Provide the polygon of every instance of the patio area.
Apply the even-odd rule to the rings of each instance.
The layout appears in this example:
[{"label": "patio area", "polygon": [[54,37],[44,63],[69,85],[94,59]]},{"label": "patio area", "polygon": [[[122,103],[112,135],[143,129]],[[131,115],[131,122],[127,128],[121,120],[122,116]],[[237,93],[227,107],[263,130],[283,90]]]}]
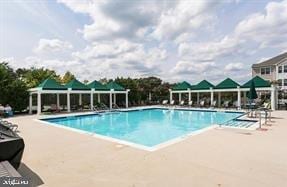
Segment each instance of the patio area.
[{"label": "patio area", "polygon": [[19,172],[23,175],[37,180],[41,179],[44,186],[135,186],[221,186],[250,186],[254,187],[287,186],[287,151],[282,144],[287,141],[287,124],[286,111],[274,111],[272,120],[268,126],[263,126],[268,131],[255,131],[238,129],[220,128],[213,129],[153,152],[145,151],[103,140],[87,135],[43,124],[36,121],[37,115],[13,117],[8,120],[19,125],[20,135],[24,138],[26,146],[22,161],[32,172],[23,173],[20,166]]}]

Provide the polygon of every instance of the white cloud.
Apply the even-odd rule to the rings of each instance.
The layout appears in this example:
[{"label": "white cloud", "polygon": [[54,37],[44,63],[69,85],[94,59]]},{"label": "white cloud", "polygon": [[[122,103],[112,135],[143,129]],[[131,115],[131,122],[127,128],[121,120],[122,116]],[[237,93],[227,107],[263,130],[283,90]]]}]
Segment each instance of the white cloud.
[{"label": "white cloud", "polygon": [[[224,76],[233,76],[241,79],[248,76],[250,65],[263,56],[274,56],[275,52],[287,50],[287,1],[256,4],[266,8],[249,15],[243,11],[252,11],[254,4],[242,1],[234,0],[221,1],[211,0],[194,1],[186,0],[171,1],[167,0],[140,0],[136,1],[130,0],[121,1],[107,0],[58,0],[61,4],[66,6],[76,13],[73,19],[77,24],[74,37],[82,36],[80,45],[76,44],[76,40],[70,40],[76,47],[72,52],[73,46],[68,42],[56,38],[64,38],[53,33],[52,39],[40,39],[32,54],[28,54],[24,64],[14,60],[13,62],[17,67],[34,65],[38,67],[43,66],[61,71],[70,70],[82,79],[92,79],[104,77],[129,76],[138,76],[157,73],[166,80],[189,80],[203,78],[215,80],[222,80]],[[241,10],[233,12],[230,9],[246,7]],[[77,18],[78,14],[82,14],[79,20]],[[236,19],[232,19],[233,13]],[[223,23],[226,19],[228,23]]]},{"label": "white cloud", "polygon": [[145,27],[150,26],[156,21],[155,16],[161,8],[162,2],[160,1],[126,1],[102,0],[92,0],[85,2],[80,2],[76,0],[58,0],[62,3],[69,7],[73,11],[87,14],[93,19],[93,23],[85,25],[82,31],[84,38],[90,41],[101,40],[108,40],[112,38],[131,38],[136,36],[143,32]]},{"label": "white cloud", "polygon": [[173,73],[180,74],[185,74],[196,75],[206,73],[212,69],[214,69],[216,66],[214,62],[207,62],[197,63],[186,61],[179,61],[172,70]]},{"label": "white cloud", "polygon": [[60,39],[40,39],[37,46],[33,51],[36,53],[47,53],[56,52],[65,51],[73,48],[72,44],[69,43],[69,42],[58,40]]},{"label": "white cloud", "polygon": [[221,1],[215,1],[211,0],[205,1],[198,1],[180,0],[174,7],[164,10],[160,15],[159,21],[153,33],[153,34],[158,40],[167,39],[174,40],[182,34],[187,34],[193,32],[194,30],[209,24],[205,24],[213,19],[214,19],[213,13],[214,9]]},{"label": "white cloud", "polygon": [[82,71],[88,70],[92,71],[100,76],[115,77],[117,75],[138,77],[142,75],[151,74],[161,72],[159,67],[163,64],[167,57],[167,53],[165,49],[157,48],[153,48],[145,49],[143,45],[141,44],[130,42],[126,40],[121,39],[117,39],[112,42],[95,42],[91,45],[87,46],[84,50],[75,52],[72,56],[75,61],[79,61],[83,62],[80,68],[84,70]]},{"label": "white cloud", "polygon": [[119,40],[115,40],[112,42],[95,42],[88,46],[82,51],[78,51],[73,53],[72,55],[78,59],[87,60],[95,58],[114,58],[121,54],[126,53],[133,51],[142,47],[140,44],[132,43],[126,40],[118,39]]},{"label": "white cloud", "polygon": [[247,39],[256,41],[256,42],[260,43],[260,47],[264,48],[267,47],[272,47],[287,48],[287,0],[280,2],[269,2],[265,8],[265,13],[256,13],[249,16],[245,19],[240,22],[235,29],[235,37],[240,38],[238,37],[243,37]]},{"label": "white cloud", "polygon": [[[237,24],[234,31],[224,36],[220,39],[204,42],[187,42],[183,40],[179,41],[178,56],[181,60],[187,61],[191,61],[195,64],[200,64],[199,67],[204,66],[204,62],[208,63],[212,62],[216,63],[218,67],[224,69],[224,73],[220,74],[222,75],[238,77],[234,72],[248,73],[248,69],[251,65],[249,60],[245,64],[241,63],[228,63],[228,61],[234,61],[235,57],[243,59],[243,57],[256,55],[262,48],[272,48],[287,49],[287,0],[280,2],[271,2],[266,5],[264,13],[256,13],[248,16]],[[179,62],[174,69],[175,71],[184,72],[192,72],[188,67],[194,67],[187,64],[188,63]],[[251,63],[255,63],[255,60]]]},{"label": "white cloud", "polygon": [[232,71],[236,72],[244,69],[244,64],[240,63],[230,63],[226,65],[224,69],[226,71]]},{"label": "white cloud", "polygon": [[236,52],[240,52],[240,44],[244,41],[242,40],[238,40],[227,36],[225,37],[219,41],[214,41],[198,43],[181,43],[179,46],[178,51],[178,55],[183,58],[186,58],[195,60],[200,62],[203,61],[213,61],[217,58],[221,56],[231,55]]},{"label": "white cloud", "polygon": [[86,24],[82,30],[84,38],[90,41],[103,40],[109,40],[112,38],[124,38],[128,39],[137,38],[144,39],[149,35],[160,40],[164,39],[173,40],[185,33],[189,34],[193,33],[197,29],[210,26],[215,17],[214,11],[218,4],[223,3],[215,0],[210,0],[192,1],[186,0],[172,1],[168,0],[154,1],[147,1],[143,0],[133,1],[129,0],[125,1],[103,0],[92,0],[81,2],[74,0],[59,0],[57,1],[64,4],[75,12],[87,14],[92,18],[92,24]]}]

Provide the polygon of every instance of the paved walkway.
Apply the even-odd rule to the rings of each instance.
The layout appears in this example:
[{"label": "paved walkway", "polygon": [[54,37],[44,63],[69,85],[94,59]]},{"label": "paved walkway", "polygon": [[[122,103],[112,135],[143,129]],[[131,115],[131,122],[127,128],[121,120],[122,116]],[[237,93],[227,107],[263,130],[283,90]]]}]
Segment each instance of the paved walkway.
[{"label": "paved walkway", "polygon": [[181,186],[222,187],[228,186],[245,187],[282,187],[287,186],[287,111],[277,111],[272,114],[275,118],[268,124],[272,126],[266,126],[267,131],[253,131],[229,129],[213,129],[175,144],[169,146],[154,152],[149,152],[126,146],[119,146],[115,143],[95,138],[89,135],[82,134],[68,130],[42,124],[34,120],[37,116],[16,117],[9,120],[19,124],[20,134],[25,140],[26,147],[23,158],[24,166],[32,172],[34,178],[39,178],[44,182],[43,186],[55,187],[62,186],[74,187],[91,186],[113,186],[117,187],[126,186],[132,187],[136,186],[177,187]]}]

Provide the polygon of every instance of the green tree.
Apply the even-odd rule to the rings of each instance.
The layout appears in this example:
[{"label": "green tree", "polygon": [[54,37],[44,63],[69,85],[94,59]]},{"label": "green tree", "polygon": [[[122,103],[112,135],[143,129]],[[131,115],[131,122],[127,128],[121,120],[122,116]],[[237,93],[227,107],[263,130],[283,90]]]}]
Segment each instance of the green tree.
[{"label": "green tree", "polygon": [[65,84],[69,82],[74,79],[75,79],[75,76],[69,71],[67,71],[64,75],[61,80],[61,83]]},{"label": "green tree", "polygon": [[4,105],[8,104],[12,107],[14,111],[21,111],[27,107],[28,103],[28,95],[29,97],[28,89],[24,81],[18,76],[16,72],[14,72],[12,68],[10,68],[6,62],[2,62],[0,65],[0,103]]},{"label": "green tree", "polygon": [[21,80],[25,82],[25,83],[28,88],[32,88],[36,87],[47,78],[53,78],[59,81],[60,80],[60,76],[56,74],[57,73],[53,70],[51,70],[43,68],[37,68],[33,67],[29,69],[17,69],[16,71],[17,75]]},{"label": "green tree", "polygon": [[107,84],[108,82],[112,81],[112,79],[102,78],[98,81],[103,84]]},{"label": "green tree", "polygon": [[90,81],[86,79],[83,81],[84,84],[88,84],[89,82]]},{"label": "green tree", "polygon": [[152,94],[157,88],[157,87],[161,85],[162,81],[162,80],[156,77],[149,77],[147,78],[143,78],[139,79],[139,86],[142,91],[142,98],[145,100],[152,100]]}]

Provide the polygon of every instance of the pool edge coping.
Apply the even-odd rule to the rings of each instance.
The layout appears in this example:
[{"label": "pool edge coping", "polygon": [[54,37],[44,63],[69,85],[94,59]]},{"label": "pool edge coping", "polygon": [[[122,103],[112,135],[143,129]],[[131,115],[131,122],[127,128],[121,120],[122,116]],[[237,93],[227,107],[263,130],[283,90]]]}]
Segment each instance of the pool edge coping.
[{"label": "pool edge coping", "polygon": [[[61,125],[45,121],[43,120],[52,118],[54,117],[49,116],[49,117],[45,116],[47,117],[34,119],[36,121],[42,124],[50,125],[56,127],[69,130],[83,134],[89,135],[100,139],[123,145],[128,146],[142,150],[153,152],[176,143],[183,141],[192,136],[194,136],[215,128],[217,127],[224,128],[238,129],[245,130],[254,130],[254,128],[245,128],[226,126],[218,124],[212,124],[209,126],[183,135],[169,140],[151,147],[146,146],[131,142],[125,140],[121,140],[116,138],[109,137],[107,136],[94,133]],[[187,108],[174,108],[155,106],[151,106],[153,107],[146,107],[123,109],[124,112],[128,111],[132,111],[148,109],[164,109],[179,110],[177,109],[188,110],[201,111],[200,109],[196,108],[191,109]],[[55,118],[74,116],[76,115],[78,116],[85,115],[80,113],[76,114],[75,113],[73,114],[66,114],[60,115],[56,117]],[[210,111],[217,112],[233,112],[231,111],[210,109]],[[86,113],[86,115],[98,115],[94,112],[88,112],[90,113]],[[237,111],[233,111],[236,113],[245,113],[242,111],[243,112]],[[209,109],[205,109],[204,111],[208,110]],[[251,126],[255,126],[255,123],[254,125]],[[237,117],[238,118],[241,116]]]}]

